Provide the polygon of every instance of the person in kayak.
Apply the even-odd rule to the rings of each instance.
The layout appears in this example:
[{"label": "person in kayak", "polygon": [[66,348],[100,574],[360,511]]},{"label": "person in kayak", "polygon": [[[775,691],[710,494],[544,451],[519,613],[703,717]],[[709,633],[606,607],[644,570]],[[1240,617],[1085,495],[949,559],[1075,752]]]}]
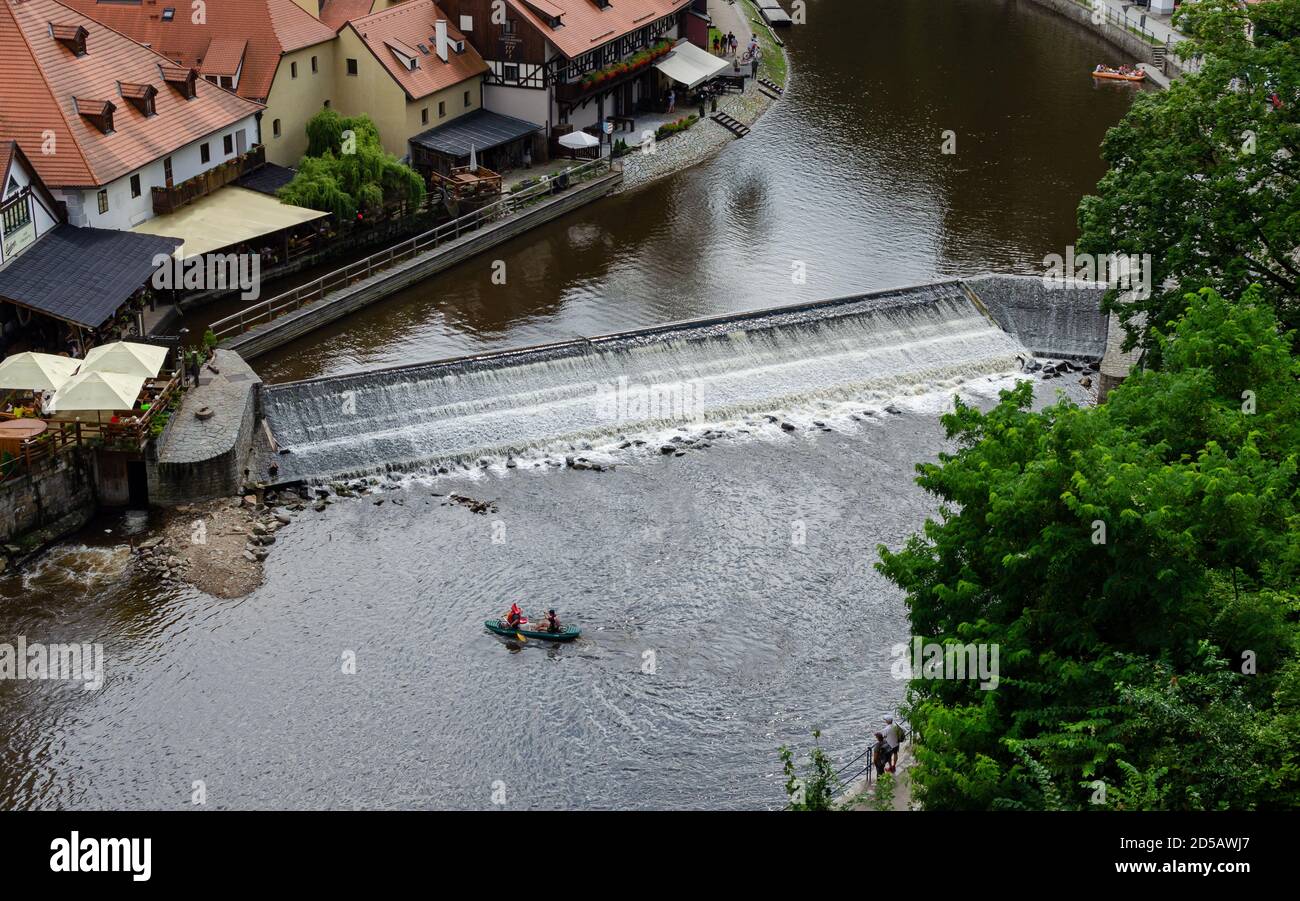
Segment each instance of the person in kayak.
[{"label": "person in kayak", "polygon": [[558,633],[564,630],[558,618],[554,609],[549,609],[543,622],[543,629],[548,632]]},{"label": "person in kayak", "polygon": [[510,610],[507,614],[504,621],[507,626],[513,628],[519,628],[528,624],[528,620],[517,603],[512,603]]}]

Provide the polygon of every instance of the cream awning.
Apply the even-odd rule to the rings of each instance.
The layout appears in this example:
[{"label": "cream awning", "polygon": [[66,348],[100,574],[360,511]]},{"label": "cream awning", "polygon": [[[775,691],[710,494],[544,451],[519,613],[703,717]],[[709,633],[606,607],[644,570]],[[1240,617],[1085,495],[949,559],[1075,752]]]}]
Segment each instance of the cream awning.
[{"label": "cream awning", "polygon": [[273,197],[241,187],[229,185],[184,207],[176,212],[154,217],[134,227],[131,232],[179,238],[185,242],[174,255],[184,259],[245,242],[260,236],[324,217],[327,213],[282,203]]},{"label": "cream awning", "polygon": [[686,40],[682,40],[664,57],[655,63],[656,68],[672,79],[688,89],[692,89],[727,70],[732,64],[730,60],[714,56]]}]

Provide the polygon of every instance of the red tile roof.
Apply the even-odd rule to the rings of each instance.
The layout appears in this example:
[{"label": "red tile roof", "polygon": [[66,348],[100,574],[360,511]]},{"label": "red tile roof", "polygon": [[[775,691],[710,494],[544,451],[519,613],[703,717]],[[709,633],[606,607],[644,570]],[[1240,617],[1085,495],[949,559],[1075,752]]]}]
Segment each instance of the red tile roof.
[{"label": "red tile roof", "polygon": [[[198,83],[196,97],[188,102],[164,85],[161,67],[168,62],[153,51],[53,0],[0,0],[0,139],[13,139],[38,151],[29,157],[41,178],[51,187],[86,187],[106,184],[187,144],[257,112],[260,106],[204,81]],[[131,104],[114,102],[121,98],[119,84],[151,84],[159,89],[155,97],[156,116],[146,117]],[[86,55],[77,57],[49,33],[51,23],[85,26],[89,32]],[[107,103],[114,103],[114,133],[104,135],[82,113],[101,114]],[[52,153],[39,152],[52,145]]]},{"label": "red tile roof", "polygon": [[[99,2],[95,0],[64,0],[66,5],[145,44],[172,60],[207,74],[233,75],[233,71],[221,72],[210,70],[207,55],[215,41],[247,41],[243,70],[236,91],[243,97],[264,102],[267,98],[282,54],[331,40],[335,32],[290,0],[207,0],[205,24],[194,24],[188,0],[158,0],[156,5]],[[177,9],[172,21],[162,21],[160,13],[168,4]],[[220,66],[227,66],[223,55],[230,52],[226,44],[217,44]]]},{"label": "red tile roof", "polygon": [[320,20],[337,32],[347,22],[370,14],[374,4],[375,0],[324,0],[320,13]]},{"label": "red tile roof", "polygon": [[592,49],[649,24],[689,5],[692,0],[611,0],[611,5],[602,9],[592,0],[541,0],[530,5],[540,9],[548,7],[558,9],[561,17],[561,27],[553,28],[523,0],[507,0],[510,6],[531,23],[570,59],[578,57]]},{"label": "red tile roof", "polygon": [[[448,17],[430,0],[408,0],[398,5],[377,13],[350,21],[346,27],[353,29],[390,74],[413,100],[452,86],[487,71],[488,67],[473,46],[466,42],[464,54],[449,50],[448,61],[444,62],[437,56],[435,48],[435,22]],[[418,61],[417,69],[408,69],[393,52],[394,46]],[[463,41],[463,35],[448,23],[448,41]],[[429,49],[427,55],[416,48],[422,43]]]},{"label": "red tile roof", "polygon": [[201,70],[204,75],[235,76],[240,69],[240,65],[244,58],[248,41],[242,38],[231,38],[215,37],[209,44],[203,56]]}]

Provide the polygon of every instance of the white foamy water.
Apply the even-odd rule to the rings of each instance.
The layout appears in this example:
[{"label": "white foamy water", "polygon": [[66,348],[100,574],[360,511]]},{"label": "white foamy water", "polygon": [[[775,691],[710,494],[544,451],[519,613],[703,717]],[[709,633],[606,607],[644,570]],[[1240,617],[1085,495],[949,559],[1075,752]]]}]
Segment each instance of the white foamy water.
[{"label": "white foamy water", "polygon": [[277,441],[291,453],[278,457],[280,481],[470,460],[493,455],[529,456],[579,439],[597,447],[624,436],[649,434],[686,425],[694,428],[781,407],[807,411],[841,402],[878,404],[1014,369],[1024,346],[989,320],[955,283],[943,283],[724,322],[706,322],[518,352],[271,387],[264,404]]},{"label": "white foamy water", "polygon": [[130,563],[131,555],[129,546],[93,547],[77,544],[56,546],[42,555],[21,574],[23,589],[27,591],[69,589],[87,590],[100,588],[121,577]]}]

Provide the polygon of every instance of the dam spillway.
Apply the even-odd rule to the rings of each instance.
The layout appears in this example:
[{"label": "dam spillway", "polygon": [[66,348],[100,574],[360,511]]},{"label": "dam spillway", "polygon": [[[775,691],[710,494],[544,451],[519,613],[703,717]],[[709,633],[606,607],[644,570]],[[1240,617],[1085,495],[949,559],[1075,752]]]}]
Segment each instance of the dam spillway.
[{"label": "dam spillway", "polygon": [[[1015,370],[1018,356],[1031,353],[1014,333],[1019,312],[996,304],[1003,295],[1023,298],[1028,278],[986,285],[987,289],[1015,285],[1016,291],[987,290],[996,313],[962,281],[954,280],[484,355],[271,386],[263,390],[263,410],[278,449],[274,482],[313,480],[497,456],[520,455],[578,439],[596,442],[688,423],[711,422],[810,402],[888,398],[951,385],[972,377]],[[1070,327],[1067,353],[1088,354],[1097,337],[1082,338]],[[1044,344],[1040,328],[1033,343]]]}]

